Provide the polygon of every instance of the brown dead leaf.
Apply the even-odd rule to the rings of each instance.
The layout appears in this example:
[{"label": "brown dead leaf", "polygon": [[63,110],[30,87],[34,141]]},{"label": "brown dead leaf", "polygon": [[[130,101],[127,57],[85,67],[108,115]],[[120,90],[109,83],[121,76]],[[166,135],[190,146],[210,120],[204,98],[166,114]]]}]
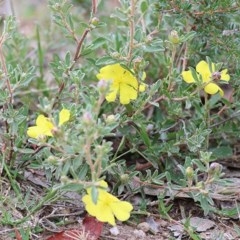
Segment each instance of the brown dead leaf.
[{"label": "brown dead leaf", "polygon": [[102,232],[103,223],[98,221],[96,218],[90,216],[86,216],[83,221],[83,226],[78,229],[71,229],[63,231],[59,233],[55,234],[46,240],[48,240],[93,240],[98,240]]}]

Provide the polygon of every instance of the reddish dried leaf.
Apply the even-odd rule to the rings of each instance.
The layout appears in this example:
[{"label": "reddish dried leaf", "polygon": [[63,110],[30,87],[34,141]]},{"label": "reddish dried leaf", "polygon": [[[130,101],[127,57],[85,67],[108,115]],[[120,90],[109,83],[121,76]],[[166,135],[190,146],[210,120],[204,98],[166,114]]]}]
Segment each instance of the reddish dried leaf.
[{"label": "reddish dried leaf", "polygon": [[[84,231],[82,229],[78,230],[79,229],[74,229],[66,230],[62,232],[56,234],[47,239],[48,240],[72,240],[83,239],[83,236],[85,236],[84,240],[88,235],[88,240],[97,240],[101,234],[102,230],[103,223],[100,222],[95,219],[95,218],[86,216],[83,221]],[[23,240],[21,239],[16,239],[19,240]]]},{"label": "reddish dried leaf", "polygon": [[80,230],[74,229],[70,229],[72,230],[67,230],[56,234],[47,239],[48,240],[74,240],[78,239],[77,237],[82,234],[82,231]]},{"label": "reddish dried leaf", "polygon": [[99,222],[95,217],[89,216],[85,216],[85,218],[83,220],[83,225],[85,229],[85,231],[89,233],[89,235],[93,238],[91,239],[97,240],[100,236],[102,232],[103,224],[103,222]]},{"label": "reddish dried leaf", "polygon": [[98,221],[96,218],[90,216],[86,216],[83,221],[83,226],[84,230],[83,232],[82,228],[78,229],[71,229],[63,231],[54,235],[47,239],[48,240],[72,240],[83,239],[83,236],[88,236],[87,240],[97,240],[101,234],[102,232],[103,223]]},{"label": "reddish dried leaf", "polygon": [[14,229],[15,231],[16,240],[22,240],[22,237],[20,233],[17,229]]}]

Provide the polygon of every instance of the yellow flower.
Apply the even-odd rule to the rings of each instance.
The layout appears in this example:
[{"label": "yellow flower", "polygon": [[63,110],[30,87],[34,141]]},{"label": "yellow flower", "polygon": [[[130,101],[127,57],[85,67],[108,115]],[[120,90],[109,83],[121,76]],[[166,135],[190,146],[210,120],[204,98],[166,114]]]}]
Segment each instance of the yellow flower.
[{"label": "yellow flower", "polygon": [[[43,115],[39,115],[36,120],[36,125],[28,128],[27,133],[28,136],[32,138],[38,139],[43,137],[48,136],[52,137],[53,135],[53,131],[55,127],[54,123],[48,118]],[[58,125],[59,127],[70,119],[70,111],[66,109],[62,109],[59,114],[59,123]]]},{"label": "yellow flower", "polygon": [[[209,64],[205,61],[200,61],[196,66],[196,71],[198,74],[197,76],[199,80],[203,83],[204,91],[209,94],[215,94],[219,92],[222,97],[224,94],[222,89],[218,86],[216,82],[220,80],[228,82],[230,78],[229,74],[227,73],[228,69],[225,69],[220,72],[216,71],[216,66],[213,62],[210,70]],[[196,81],[193,76],[191,70],[187,70],[189,71],[183,71],[182,74],[183,80],[188,83],[192,83],[196,82]]]},{"label": "yellow flower", "polygon": [[137,97],[139,92],[145,91],[145,84],[139,84],[136,78],[131,72],[124,68],[119,64],[115,64],[111,65],[108,65],[100,69],[100,72],[96,75],[99,80],[102,80],[107,81],[110,83],[110,87],[109,92],[106,96],[106,101],[111,102],[115,101],[118,94],[119,94],[121,104],[129,104],[130,100],[135,100]]},{"label": "yellow flower", "polygon": [[70,118],[70,111],[66,109],[62,109],[59,114],[59,126],[60,126],[66,122],[68,122]]},{"label": "yellow flower", "polygon": [[87,195],[83,196],[82,200],[85,204],[86,211],[92,216],[96,217],[99,221],[103,222],[107,222],[112,225],[115,225],[115,216],[119,221],[124,221],[128,220],[130,216],[130,212],[132,211],[133,207],[129,202],[120,200],[106,191],[107,185],[108,184],[104,181],[100,181],[100,186],[104,188],[98,188],[98,193],[97,202],[96,204],[94,203],[92,198],[91,193],[92,188],[91,187],[87,189]]}]

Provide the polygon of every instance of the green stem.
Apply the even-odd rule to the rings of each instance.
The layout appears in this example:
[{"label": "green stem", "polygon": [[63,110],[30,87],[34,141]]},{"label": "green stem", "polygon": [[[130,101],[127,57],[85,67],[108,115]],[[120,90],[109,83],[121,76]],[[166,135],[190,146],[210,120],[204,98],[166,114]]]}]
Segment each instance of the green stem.
[{"label": "green stem", "polygon": [[[29,218],[37,211],[42,208],[42,206],[52,200],[56,195],[56,193],[59,191],[56,189],[51,189],[45,197],[31,210],[29,214],[21,219],[14,222],[12,223],[15,225],[21,224],[21,223],[25,222]],[[59,195],[56,196],[59,197]]]},{"label": "green stem", "polygon": [[39,75],[40,73],[39,79],[37,83],[38,85],[38,89],[41,89],[43,87],[45,88],[46,87],[44,79],[44,55],[41,44],[41,39],[39,26],[38,24],[36,30],[37,46],[38,61],[39,67]]},{"label": "green stem", "polygon": [[175,57],[176,55],[176,47],[174,43],[173,46],[171,58],[171,63],[169,69],[169,76],[168,91],[169,91],[171,90],[173,86],[172,85],[172,78],[173,80],[172,76],[174,64]]},{"label": "green stem", "polygon": [[3,158],[2,162],[4,170],[6,173],[13,189],[16,194],[18,198],[21,198],[21,194],[20,189],[16,186],[18,186],[16,180],[12,178],[12,177],[7,165],[6,164],[4,158]]},{"label": "green stem", "polygon": [[[207,93],[204,92],[205,104],[205,119],[206,129],[209,129],[210,127],[210,109],[208,97]],[[209,135],[207,135],[206,138],[206,151],[208,150],[209,146]]]},{"label": "green stem", "polygon": [[136,4],[135,0],[131,0],[130,8],[131,10],[129,20],[129,46],[127,58],[128,62],[130,62],[132,57],[132,54],[134,46],[134,42],[135,26],[134,18],[135,12],[135,4]]},{"label": "green stem", "polygon": [[118,159],[131,152],[132,150],[131,149],[117,156],[114,155],[113,159],[109,162],[112,163],[113,163]]}]

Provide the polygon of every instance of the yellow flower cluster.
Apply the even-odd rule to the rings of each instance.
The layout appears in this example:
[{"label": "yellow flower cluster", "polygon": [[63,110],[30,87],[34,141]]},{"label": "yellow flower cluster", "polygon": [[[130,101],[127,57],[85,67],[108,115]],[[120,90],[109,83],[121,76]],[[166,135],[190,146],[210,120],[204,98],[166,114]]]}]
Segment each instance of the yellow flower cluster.
[{"label": "yellow flower cluster", "polygon": [[135,100],[137,97],[139,92],[141,92],[145,91],[145,84],[139,84],[137,79],[136,78],[131,72],[124,68],[119,64],[114,64],[112,65],[108,65],[100,69],[100,72],[96,75],[99,80],[103,80],[109,82],[110,87],[109,92],[106,96],[106,100],[109,102],[114,102],[116,99],[117,95],[119,95],[121,105],[122,104],[129,104],[131,100]]},{"label": "yellow flower cluster", "polygon": [[[48,136],[52,137],[53,136],[53,132],[56,127],[52,121],[48,118],[41,114],[41,115],[38,116],[36,120],[36,125],[28,128],[27,133],[28,136],[32,138],[39,139]],[[60,128],[60,126],[70,120],[70,111],[66,109],[62,109],[59,114],[59,121],[58,125]]]},{"label": "yellow flower cluster", "polygon": [[100,222],[107,222],[112,225],[115,225],[115,216],[119,221],[124,221],[128,220],[130,216],[130,212],[132,211],[133,207],[129,202],[120,200],[106,191],[106,190],[108,186],[106,182],[102,180],[102,181],[99,182],[101,188],[98,188],[98,192],[97,201],[96,203],[93,202],[92,195],[91,196],[92,187],[88,188],[87,190],[87,194],[83,196],[82,200],[85,204],[86,211],[92,216],[96,217]]},{"label": "yellow flower cluster", "polygon": [[[196,65],[196,69],[198,81],[202,83],[205,92],[212,95],[218,93],[218,91],[222,97],[224,94],[223,90],[217,84],[219,80],[227,82],[231,79],[230,78],[229,74],[227,73],[228,69],[225,69],[220,72],[216,71],[216,64],[212,63],[210,68],[208,63],[205,61],[201,61]],[[196,79],[194,78],[191,70],[187,70],[189,71],[183,71],[182,74],[183,80],[188,83],[192,83],[196,82]]]}]

